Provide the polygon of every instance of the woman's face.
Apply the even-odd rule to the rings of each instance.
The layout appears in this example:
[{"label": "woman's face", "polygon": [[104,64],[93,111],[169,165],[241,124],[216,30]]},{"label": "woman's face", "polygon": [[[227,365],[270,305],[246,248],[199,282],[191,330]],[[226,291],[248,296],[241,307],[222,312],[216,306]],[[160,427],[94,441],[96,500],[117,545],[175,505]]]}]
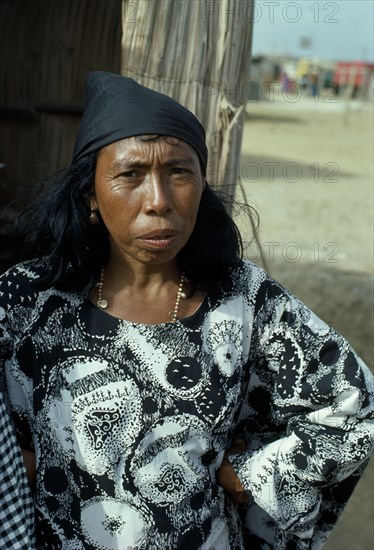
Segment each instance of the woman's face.
[{"label": "woman's face", "polygon": [[100,151],[96,167],[94,193],[91,202],[91,207],[98,210],[109,233],[110,249],[110,258],[123,262],[157,265],[174,262],[177,254],[187,242],[194,228],[201,195],[205,185],[197,155],[193,148],[186,143],[175,138],[162,139],[155,141],[144,141],[134,138],[128,138],[111,144]]}]

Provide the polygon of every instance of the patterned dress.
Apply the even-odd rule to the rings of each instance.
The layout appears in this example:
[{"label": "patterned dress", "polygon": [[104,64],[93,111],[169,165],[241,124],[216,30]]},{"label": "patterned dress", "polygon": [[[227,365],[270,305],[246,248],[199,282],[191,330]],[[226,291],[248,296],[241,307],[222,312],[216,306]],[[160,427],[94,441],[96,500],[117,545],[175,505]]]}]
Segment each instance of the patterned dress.
[{"label": "patterned dress", "polygon": [[[0,278],[0,315],[2,330],[2,372],[21,447],[35,449],[37,464],[35,503],[37,548],[78,550],[83,549],[209,550],[319,548],[339,515],[373,449],[373,380],[370,372],[342,338],[258,267],[246,262],[231,274],[231,288],[213,300],[208,295],[194,315],[174,323],[144,325],[114,318],[77,294],[52,289],[36,292],[31,282],[38,278],[40,264],[31,261],[13,268]],[[248,504],[235,505],[215,480],[225,450],[238,435],[246,441],[247,450],[230,458],[250,497]]]}]

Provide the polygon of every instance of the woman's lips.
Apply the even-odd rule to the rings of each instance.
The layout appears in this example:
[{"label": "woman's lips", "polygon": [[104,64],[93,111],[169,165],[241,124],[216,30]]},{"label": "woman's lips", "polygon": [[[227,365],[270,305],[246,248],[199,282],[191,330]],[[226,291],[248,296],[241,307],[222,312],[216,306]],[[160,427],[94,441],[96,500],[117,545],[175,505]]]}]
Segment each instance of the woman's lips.
[{"label": "woman's lips", "polygon": [[172,243],[175,239],[175,237],[171,237],[169,238],[155,238],[141,239],[144,243],[153,247],[162,248],[166,248],[172,244]]},{"label": "woman's lips", "polygon": [[142,242],[152,247],[161,248],[166,248],[172,244],[175,240],[179,232],[162,230],[158,232],[154,231],[141,236],[140,239]]}]

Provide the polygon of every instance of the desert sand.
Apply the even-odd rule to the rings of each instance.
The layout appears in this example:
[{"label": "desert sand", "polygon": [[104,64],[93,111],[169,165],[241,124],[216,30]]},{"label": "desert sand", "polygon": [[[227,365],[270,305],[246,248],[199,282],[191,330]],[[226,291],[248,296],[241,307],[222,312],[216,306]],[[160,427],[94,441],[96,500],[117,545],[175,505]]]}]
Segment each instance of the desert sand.
[{"label": "desert sand", "polygon": [[[373,368],[373,162],[373,110],[371,104],[358,101],[333,100],[329,97],[316,101],[308,96],[292,103],[279,95],[269,102],[247,103],[248,120],[245,125],[240,165],[242,189],[238,191],[238,198],[242,199],[244,193],[249,203],[258,210],[260,217],[259,237],[268,271],[348,339],[364,360]],[[334,532],[325,546],[324,550],[374,550],[374,474],[372,461],[358,485]],[[257,246],[252,243],[247,249],[247,256],[262,265]],[[244,235],[248,239],[249,227],[240,217],[239,224]]]}]

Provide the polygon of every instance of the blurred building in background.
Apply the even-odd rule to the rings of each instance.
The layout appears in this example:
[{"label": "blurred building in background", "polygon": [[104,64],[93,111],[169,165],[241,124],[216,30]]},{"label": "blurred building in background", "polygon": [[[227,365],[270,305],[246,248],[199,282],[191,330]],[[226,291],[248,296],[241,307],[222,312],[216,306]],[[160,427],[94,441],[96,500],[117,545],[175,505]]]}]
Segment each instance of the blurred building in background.
[{"label": "blurred building in background", "polygon": [[252,61],[248,101],[270,101],[275,94],[283,92],[289,99],[301,96],[317,98],[328,93],[350,99],[360,99],[364,101],[372,101],[374,97],[374,64],[362,61],[344,62],[314,58],[300,58],[276,55],[254,57]]}]

